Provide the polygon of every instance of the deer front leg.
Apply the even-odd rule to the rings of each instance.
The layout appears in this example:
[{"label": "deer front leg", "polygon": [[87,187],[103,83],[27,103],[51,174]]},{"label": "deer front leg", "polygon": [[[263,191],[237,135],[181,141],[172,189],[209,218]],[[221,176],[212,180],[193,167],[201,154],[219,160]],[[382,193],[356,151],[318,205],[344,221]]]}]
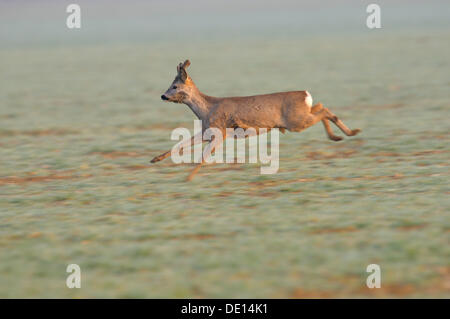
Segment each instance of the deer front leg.
[{"label": "deer front leg", "polygon": [[191,172],[186,179],[187,182],[192,181],[193,178],[199,170],[204,164],[204,161],[201,162],[203,163],[199,163]]},{"label": "deer front leg", "polygon": [[158,162],[170,156],[171,154],[171,150],[168,151],[158,156],[153,158],[153,159],[149,162],[154,163]]},{"label": "deer front leg", "polygon": [[332,121],[342,132],[348,136],[353,136],[357,134],[361,131],[360,129],[356,129],[352,130],[347,127],[340,119],[326,108],[325,109],[327,114],[326,115],[326,119],[328,119]]},{"label": "deer front leg", "polygon": [[[175,151],[185,150],[184,149],[185,147],[189,147],[196,144],[203,143],[202,134],[203,133],[199,133],[195,135],[189,140],[185,141],[179,145],[177,149]],[[172,151],[173,150],[170,150],[152,159],[151,162],[152,163],[158,162],[170,156]]]},{"label": "deer front leg", "polygon": [[191,172],[188,176],[186,180],[187,181],[191,181],[196,174],[200,169],[207,161],[211,155],[215,150],[218,147],[222,147],[223,143],[223,141],[226,137],[226,136],[225,132],[222,132],[222,138],[217,140],[216,141],[216,137],[214,137],[214,140],[207,144],[207,145],[202,155],[202,160]]}]

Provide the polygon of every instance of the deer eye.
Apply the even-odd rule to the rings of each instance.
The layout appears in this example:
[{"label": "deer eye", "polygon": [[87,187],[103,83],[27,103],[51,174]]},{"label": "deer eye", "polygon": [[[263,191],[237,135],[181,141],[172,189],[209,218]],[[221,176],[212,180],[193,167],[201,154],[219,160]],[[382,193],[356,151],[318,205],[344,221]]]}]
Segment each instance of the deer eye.
[{"label": "deer eye", "polygon": [[173,86],[172,89],[177,89],[177,86]]}]

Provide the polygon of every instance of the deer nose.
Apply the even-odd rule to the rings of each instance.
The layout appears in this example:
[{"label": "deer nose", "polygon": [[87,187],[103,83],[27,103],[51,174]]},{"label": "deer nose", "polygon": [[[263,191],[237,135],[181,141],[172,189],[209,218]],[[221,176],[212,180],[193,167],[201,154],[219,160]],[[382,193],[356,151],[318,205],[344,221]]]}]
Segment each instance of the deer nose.
[{"label": "deer nose", "polygon": [[161,95],[161,99],[164,100],[168,100],[168,99],[165,95]]}]

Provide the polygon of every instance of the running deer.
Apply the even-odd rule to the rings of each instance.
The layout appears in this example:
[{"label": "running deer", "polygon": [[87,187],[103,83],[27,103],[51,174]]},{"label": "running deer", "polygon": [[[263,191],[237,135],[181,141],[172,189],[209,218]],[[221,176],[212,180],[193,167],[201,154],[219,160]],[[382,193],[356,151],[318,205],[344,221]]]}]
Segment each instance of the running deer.
[{"label": "running deer", "polygon": [[[255,128],[258,135],[260,128],[264,128],[268,131],[273,128],[278,128],[283,134],[286,130],[294,132],[299,132],[321,121],[330,140],[338,141],[343,138],[333,134],[329,121],[333,122],[346,136],[353,136],[359,133],[359,129],[351,130],[335,115],[320,103],[312,106],[312,97],[308,91],[294,91],[242,97],[214,97],[203,94],[196,86],[191,78],[187,73],[186,69],[190,64],[190,60],[178,64],[176,77],[168,89],[160,98],[165,101],[186,104],[202,122],[202,138],[194,136],[189,140],[181,144],[180,149],[204,142],[203,133],[207,128],[218,128],[222,133],[224,141],[226,137],[226,128],[242,129]],[[160,161],[170,156],[172,151],[167,151],[151,160],[151,164]],[[205,162],[203,157],[201,162],[193,170],[186,180],[190,181]],[[210,140],[208,146],[213,145]]]}]

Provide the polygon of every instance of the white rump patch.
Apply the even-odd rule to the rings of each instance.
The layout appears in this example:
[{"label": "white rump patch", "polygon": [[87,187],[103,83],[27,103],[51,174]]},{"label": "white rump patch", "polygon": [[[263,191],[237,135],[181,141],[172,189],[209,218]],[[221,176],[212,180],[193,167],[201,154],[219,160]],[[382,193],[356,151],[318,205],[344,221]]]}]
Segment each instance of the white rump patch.
[{"label": "white rump patch", "polygon": [[305,98],[305,103],[310,107],[312,107],[313,101],[312,97],[308,91],[306,91],[304,92],[308,95]]}]

